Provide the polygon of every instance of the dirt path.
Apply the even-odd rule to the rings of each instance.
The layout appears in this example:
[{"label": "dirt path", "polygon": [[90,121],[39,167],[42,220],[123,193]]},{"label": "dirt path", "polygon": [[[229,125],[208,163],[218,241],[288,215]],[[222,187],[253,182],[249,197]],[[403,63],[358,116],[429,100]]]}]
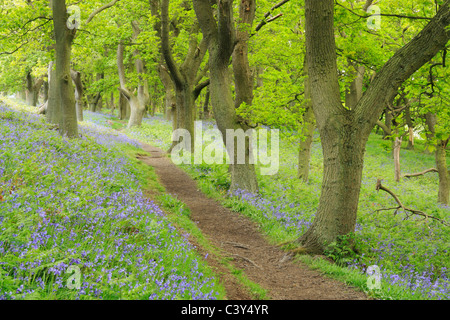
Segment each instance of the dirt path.
[{"label": "dirt path", "polygon": [[[223,207],[216,201],[207,197],[197,189],[197,184],[183,171],[172,163],[162,150],[146,144],[142,144],[143,150],[150,152],[151,156],[140,156],[139,159],[155,168],[157,175],[168,193],[176,195],[178,199],[186,204],[191,212],[191,218],[215,246],[222,249],[225,255],[233,258],[232,263],[238,268],[244,271],[248,278],[257,283],[267,290],[272,299],[282,300],[325,299],[354,300],[367,299],[364,293],[355,290],[337,281],[324,277],[317,271],[309,269],[306,265],[296,263],[284,258],[286,254],[279,248],[269,244],[258,230],[257,225],[245,217]],[[244,300],[251,299],[251,295],[238,285],[232,275],[212,257],[208,256],[208,262],[218,270],[227,291],[227,298],[233,300]]]}]

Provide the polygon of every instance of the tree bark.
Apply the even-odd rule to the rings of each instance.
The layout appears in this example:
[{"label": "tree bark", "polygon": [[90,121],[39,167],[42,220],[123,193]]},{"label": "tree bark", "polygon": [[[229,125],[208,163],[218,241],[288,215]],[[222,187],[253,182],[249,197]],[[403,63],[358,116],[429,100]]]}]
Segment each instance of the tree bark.
[{"label": "tree bark", "polygon": [[[255,169],[250,157],[251,153],[249,144],[247,139],[244,150],[245,160],[243,164],[237,164],[237,144],[229,142],[228,144],[226,130],[230,129],[234,130],[241,129],[245,131],[248,127],[246,123],[236,115],[235,107],[252,98],[253,82],[249,89],[246,85],[251,77],[248,66],[247,55],[248,27],[253,22],[255,5],[253,0],[245,0],[240,2],[239,13],[239,25],[237,33],[234,27],[233,0],[221,0],[217,8],[217,21],[214,15],[209,0],[194,0],[194,8],[204,37],[208,42],[210,81],[210,92],[213,111],[218,127],[222,134],[232,164],[230,165],[231,179],[230,190],[244,189],[250,192],[257,192],[258,188]],[[231,80],[228,68],[231,55],[233,54],[233,69],[235,77],[236,101],[234,101],[231,89]],[[241,23],[246,23],[245,29]]]},{"label": "tree bark", "polygon": [[84,102],[83,98],[84,98],[83,94],[84,92],[83,85],[81,79],[81,73],[77,71],[71,70],[71,74],[72,80],[75,86],[75,92],[76,108],[77,120],[81,122],[83,119]]},{"label": "tree bark", "polygon": [[345,99],[347,99],[345,103],[347,108],[352,109],[356,106],[359,100],[362,96],[363,84],[365,68],[364,66],[354,66],[351,68],[355,68],[355,72],[352,74],[354,77],[353,81],[350,84],[347,90]]},{"label": "tree bark", "polygon": [[396,137],[394,141],[393,156],[394,154],[394,161],[395,181],[398,182],[399,182],[401,178],[400,158],[400,154],[402,139],[402,137]]},{"label": "tree bark", "polygon": [[58,91],[56,95],[58,102],[57,104],[61,111],[61,115],[59,121],[59,130],[61,135],[71,138],[78,137],[78,128],[76,116],[75,101],[75,97],[72,83],[70,73],[71,47],[77,29],[69,30],[66,24],[68,17],[65,0],[59,1],[52,1],[52,5],[54,29],[56,43],[55,46],[55,75]]},{"label": "tree bark", "polygon": [[304,93],[305,101],[305,111],[303,117],[302,138],[300,141],[298,163],[298,176],[303,182],[307,182],[309,177],[309,172],[311,152],[311,148],[315,127],[316,129],[314,114],[311,101],[311,95],[310,86],[306,58],[305,56],[304,67],[304,73],[305,77],[304,86],[305,95]]},{"label": "tree bark", "polygon": [[209,107],[210,95],[210,91],[209,88],[206,92],[202,110],[202,119],[209,119],[210,117]]},{"label": "tree bark", "polygon": [[[205,37],[199,44],[197,38],[198,25],[196,24],[192,27],[188,51],[182,64],[178,66],[173,57],[169,42],[169,28],[170,24],[169,19],[169,0],[162,0],[161,5],[161,39],[162,53],[166,63],[169,73],[174,85],[176,100],[176,112],[177,120],[175,129],[180,128],[185,129],[190,133],[191,139],[191,152],[193,152],[195,147],[195,130],[194,125],[196,113],[195,102],[197,97],[195,89],[195,80],[202,61],[207,50],[207,43]],[[187,149],[187,145],[183,146]]]},{"label": "tree bark", "polygon": [[338,240],[339,236],[354,232],[358,205],[365,147],[368,137],[379,118],[385,106],[391,103],[395,97],[401,84],[423,65],[444,48],[450,38],[450,32],[446,28],[450,22],[449,0],[441,6],[437,14],[417,36],[393,55],[377,74],[364,94],[353,109],[349,110],[342,106],[337,71],[335,37],[333,28],[334,16],[334,0],[305,0],[306,24],[306,51],[311,88],[311,93],[313,108],[322,143],[324,158],[324,171],[320,201],[313,224],[299,240],[307,252],[322,253],[328,244]]},{"label": "tree bark", "polygon": [[405,114],[405,120],[408,127],[408,142],[407,149],[410,150],[414,150],[414,126],[411,115],[411,107],[408,101],[406,101],[407,107],[406,105]]},{"label": "tree bark", "polygon": [[[148,85],[147,80],[145,80],[140,77],[140,81],[137,90],[137,96],[129,90],[126,85],[125,70],[123,59],[124,53],[124,48],[123,41],[120,41],[118,47],[117,56],[117,60],[120,83],[120,87],[119,90],[123,96],[127,99],[130,107],[130,115],[127,127],[128,128],[141,125],[145,110],[146,105],[149,100]],[[144,73],[144,64],[142,60],[138,58],[139,52],[136,50],[134,54],[136,58],[135,61],[136,72],[140,75]],[[136,21],[132,21],[133,33],[133,39],[136,39],[141,31]]]},{"label": "tree bark", "polygon": [[39,92],[44,82],[43,78],[34,79],[30,71],[27,75],[27,80],[26,99],[26,103],[31,106],[37,106],[38,102],[39,94]]},{"label": "tree bark", "polygon": [[436,147],[435,155],[436,167],[438,171],[439,181],[438,202],[448,206],[449,201],[450,181],[449,176],[447,168],[446,153],[446,147],[449,140],[445,140],[447,141],[439,140]]}]

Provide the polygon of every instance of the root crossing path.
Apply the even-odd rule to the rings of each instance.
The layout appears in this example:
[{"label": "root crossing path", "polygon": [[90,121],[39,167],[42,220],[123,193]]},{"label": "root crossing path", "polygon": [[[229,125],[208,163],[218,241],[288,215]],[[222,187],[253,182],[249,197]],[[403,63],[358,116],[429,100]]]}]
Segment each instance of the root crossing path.
[{"label": "root crossing path", "polygon": [[[197,183],[169,159],[162,150],[146,144],[142,144],[143,150],[149,152],[152,156],[138,156],[140,160],[154,168],[166,192],[177,196],[177,198],[188,206],[191,212],[191,218],[212,244],[221,249],[223,256],[232,258],[232,263],[246,274],[249,279],[267,290],[271,299],[282,300],[317,300],[322,299],[337,300],[358,300],[367,299],[365,294],[340,282],[326,277],[302,264],[285,258],[286,253],[278,247],[270,244],[263,236],[256,225],[246,217],[225,208],[216,201],[208,197],[198,190]],[[235,300],[248,300],[253,298],[247,290],[237,283],[235,278],[228,269],[221,265],[211,253],[207,258],[208,263],[215,269],[226,289],[228,299]],[[201,247],[197,249],[203,254],[207,254]]]}]

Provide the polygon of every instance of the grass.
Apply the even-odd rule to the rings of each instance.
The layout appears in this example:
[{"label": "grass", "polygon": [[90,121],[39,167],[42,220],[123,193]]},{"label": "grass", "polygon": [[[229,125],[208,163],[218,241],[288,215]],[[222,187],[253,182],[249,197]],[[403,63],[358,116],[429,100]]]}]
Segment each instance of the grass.
[{"label": "grass", "polygon": [[[375,191],[376,179],[383,179],[383,184],[395,192],[407,207],[419,209],[448,221],[450,208],[436,203],[438,187],[438,177],[436,173],[410,179],[403,179],[398,184],[394,179],[394,167],[391,155],[391,142],[382,140],[380,136],[372,134],[367,144],[357,222],[354,237],[361,253],[357,255],[350,254],[344,245],[335,243],[327,253],[334,260],[332,264],[325,259],[312,260],[307,257],[299,257],[306,263],[359,288],[380,299],[450,299],[449,269],[450,264],[449,253],[450,234],[448,228],[437,222],[428,220],[424,221],[417,216],[408,217],[405,212],[399,211],[395,216],[393,211],[376,212],[377,209],[396,206],[390,194]],[[253,219],[272,243],[278,243],[295,240],[304,233],[313,221],[320,193],[323,167],[320,140],[317,133],[313,141],[309,183],[303,183],[296,178],[297,164],[297,146],[294,138],[283,137],[280,146],[280,167],[277,174],[270,176],[258,176],[260,191],[257,195],[240,192],[228,194],[226,189],[230,182],[226,165],[181,165],[182,168],[198,181],[200,188],[208,195],[221,201],[224,205]],[[156,117],[145,120],[141,128],[125,130],[127,135],[166,149],[170,146],[171,132],[171,123]],[[402,172],[409,173],[422,171],[435,165],[433,155],[423,153],[424,141],[416,140],[415,150],[401,149],[401,160]],[[379,266],[381,273],[381,290],[370,291],[367,285],[367,268],[372,265]]]}]

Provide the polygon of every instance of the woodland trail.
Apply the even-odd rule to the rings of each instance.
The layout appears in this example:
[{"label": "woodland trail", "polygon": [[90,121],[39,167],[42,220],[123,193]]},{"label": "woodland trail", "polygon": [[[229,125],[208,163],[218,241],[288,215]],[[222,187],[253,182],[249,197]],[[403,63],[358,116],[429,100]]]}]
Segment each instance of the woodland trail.
[{"label": "woodland trail", "polygon": [[[368,299],[365,294],[340,282],[323,276],[320,272],[312,270],[305,265],[284,258],[287,253],[277,247],[268,243],[258,229],[257,225],[246,217],[225,208],[216,201],[208,197],[198,190],[196,182],[170,160],[161,149],[142,143],[143,150],[149,152],[151,156],[137,156],[140,160],[154,168],[166,192],[177,196],[177,198],[188,206],[191,212],[191,218],[214,245],[221,250],[224,256],[233,257],[232,262],[236,268],[243,270],[249,279],[266,289],[271,299],[282,300],[362,300]],[[227,298],[231,300],[249,300],[253,297],[247,290],[237,283],[230,271],[219,263],[210,252],[206,261],[215,269],[227,291]],[[207,254],[201,247],[196,247],[203,254]]]}]

